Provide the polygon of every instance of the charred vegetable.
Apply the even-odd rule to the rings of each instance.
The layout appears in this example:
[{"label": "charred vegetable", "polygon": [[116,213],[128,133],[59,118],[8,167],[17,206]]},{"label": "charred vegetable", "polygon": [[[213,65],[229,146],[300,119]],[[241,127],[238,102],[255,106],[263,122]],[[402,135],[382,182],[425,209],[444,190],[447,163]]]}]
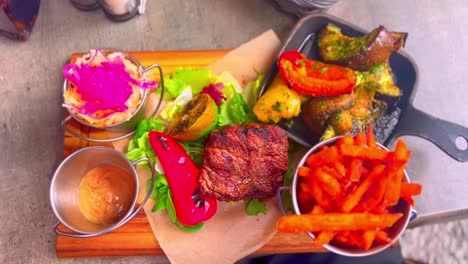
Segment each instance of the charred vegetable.
[{"label": "charred vegetable", "polygon": [[348,109],[353,117],[356,119],[364,119],[372,117],[374,113],[374,105],[373,100],[375,96],[376,85],[372,83],[367,83],[369,84],[364,84],[356,87],[355,92],[357,94],[357,98],[356,102],[352,108]]},{"label": "charred vegetable", "polygon": [[309,102],[304,105],[304,112],[303,117],[306,124],[317,134],[321,134],[327,125],[328,119],[334,114],[350,108],[355,104],[356,100],[356,95],[353,91],[353,93],[327,98],[312,98]]},{"label": "charred vegetable", "polygon": [[328,24],[325,29],[321,32],[318,43],[320,54],[325,61],[349,67],[356,70],[364,71],[368,71],[374,66],[383,63],[388,62],[391,53],[404,46],[407,37],[407,33],[401,33],[389,32],[382,26],[375,29],[368,35],[360,37],[352,37],[344,35],[338,27],[332,24]]},{"label": "charred vegetable", "polygon": [[313,60],[309,60],[306,56],[295,50],[291,51],[283,52],[278,59],[278,66],[282,77],[291,88],[303,94],[312,96],[325,97],[330,97],[350,93],[359,81],[358,74],[349,68],[327,64]]},{"label": "charred vegetable", "polygon": [[399,87],[395,85],[392,75],[391,67],[386,63],[382,63],[373,67],[370,71],[363,74],[366,81],[370,82],[374,82],[378,84],[376,89],[376,93],[375,97],[377,100],[381,100],[385,102],[389,107],[396,104],[401,96],[402,92]]},{"label": "charred vegetable", "polygon": [[[343,135],[344,134],[360,132],[364,131],[367,125],[371,123],[387,109],[387,105],[381,101],[375,100],[375,93],[378,86],[374,83],[367,83],[356,87],[355,92],[357,96],[356,102],[353,107],[336,114],[329,120],[329,125],[334,133],[333,135],[329,132],[329,136]],[[322,135],[322,139],[326,139],[326,134]]]},{"label": "charred vegetable", "polygon": [[354,132],[363,131],[366,125],[370,123],[382,113],[386,110],[386,103],[375,100],[375,96],[377,84],[373,82],[367,82],[356,87],[351,95],[319,100],[311,100],[308,104],[304,106],[304,120],[311,130],[322,135],[322,140],[335,136]]},{"label": "charred vegetable", "polygon": [[347,110],[334,114],[330,119],[329,122],[329,126],[331,126],[336,135],[343,135],[349,133],[355,129],[354,121],[355,117],[351,114],[351,111]]},{"label": "charred vegetable", "polygon": [[199,94],[186,104],[182,108],[174,117],[167,130],[167,134],[178,140],[189,141],[198,139],[207,135],[215,128],[218,114],[218,107],[215,101],[207,94]]},{"label": "charred vegetable", "polygon": [[301,106],[301,97],[297,92],[289,88],[286,83],[282,80],[281,76],[277,75],[268,89],[259,99],[254,106],[253,111],[259,121],[266,123],[272,122],[277,123],[283,118],[287,119],[295,117],[299,115]]}]

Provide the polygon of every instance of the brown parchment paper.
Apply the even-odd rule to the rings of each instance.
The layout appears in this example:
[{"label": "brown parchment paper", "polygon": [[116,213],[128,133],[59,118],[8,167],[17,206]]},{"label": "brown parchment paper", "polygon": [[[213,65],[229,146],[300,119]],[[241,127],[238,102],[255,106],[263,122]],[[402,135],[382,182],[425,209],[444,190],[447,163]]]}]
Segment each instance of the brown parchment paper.
[{"label": "brown parchment paper", "polygon": [[[192,263],[215,263],[219,264],[226,263],[232,263],[256,251],[270,240],[276,233],[275,223],[280,215],[276,199],[272,198],[266,202],[267,206],[267,215],[247,216],[245,212],[245,206],[243,202],[230,203],[218,202],[218,210],[214,217],[205,223],[204,227],[199,231],[191,233],[180,230],[169,220],[166,211],[151,213],[155,201],[149,200],[144,208],[153,231],[161,247],[171,262],[179,264]],[[266,73],[271,65],[281,45],[279,39],[273,31],[269,30],[234,50],[218,61],[208,66],[216,75],[227,70],[243,85],[257,77],[256,71]],[[151,176],[149,172],[139,166],[137,170],[140,181],[140,202],[146,194],[145,187],[146,183]],[[126,152],[129,139],[114,142],[114,148],[121,152]],[[154,95],[149,99],[148,109],[152,109],[158,98]]]}]

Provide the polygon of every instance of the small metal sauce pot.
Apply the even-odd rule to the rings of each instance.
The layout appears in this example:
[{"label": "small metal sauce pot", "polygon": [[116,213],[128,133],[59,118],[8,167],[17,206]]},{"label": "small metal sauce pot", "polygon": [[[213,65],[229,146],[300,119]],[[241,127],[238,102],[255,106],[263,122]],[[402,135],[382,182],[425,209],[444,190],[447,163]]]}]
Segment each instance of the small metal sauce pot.
[{"label": "small metal sauce pot", "polygon": [[[59,222],[55,225],[54,230],[57,234],[78,238],[98,236],[109,232],[123,225],[133,218],[144,205],[150,197],[153,187],[151,187],[141,204],[137,207],[137,201],[139,194],[139,188],[140,184],[135,167],[140,162],[146,162],[152,170],[152,184],[154,184],[155,170],[151,162],[148,158],[144,158],[131,162],[121,153],[111,148],[97,146],[80,149],[69,156],[59,165],[53,176],[50,187],[50,200],[51,206]],[[93,223],[86,219],[79,209],[78,200],[78,188],[85,174],[98,166],[109,165],[117,166],[125,170],[131,175],[135,182],[136,189],[134,198],[130,207],[124,216],[117,222],[111,225],[100,225]],[[63,232],[57,229],[60,222],[78,234]]]}]

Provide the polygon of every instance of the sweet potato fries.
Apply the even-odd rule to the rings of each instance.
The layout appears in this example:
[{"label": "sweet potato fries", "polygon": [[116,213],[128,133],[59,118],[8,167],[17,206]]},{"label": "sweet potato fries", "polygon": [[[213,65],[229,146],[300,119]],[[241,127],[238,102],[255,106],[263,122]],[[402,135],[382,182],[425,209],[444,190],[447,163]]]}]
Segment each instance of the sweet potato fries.
[{"label": "sweet potato fries", "polygon": [[404,214],[395,211],[395,207],[401,199],[414,206],[413,196],[421,193],[422,189],[420,184],[407,182],[404,176],[404,169],[411,155],[403,141],[399,139],[393,152],[388,152],[377,145],[371,126],[367,130],[367,134],[359,133],[355,136],[347,135],[337,140],[333,146],[326,146],[308,157],[304,165],[298,168],[298,175],[299,179],[297,197],[302,214],[281,217],[277,223],[278,232],[313,232],[316,237],[315,244],[320,245],[331,243],[361,248],[367,250],[377,243],[389,243],[393,240],[388,233],[388,228],[394,225]]}]

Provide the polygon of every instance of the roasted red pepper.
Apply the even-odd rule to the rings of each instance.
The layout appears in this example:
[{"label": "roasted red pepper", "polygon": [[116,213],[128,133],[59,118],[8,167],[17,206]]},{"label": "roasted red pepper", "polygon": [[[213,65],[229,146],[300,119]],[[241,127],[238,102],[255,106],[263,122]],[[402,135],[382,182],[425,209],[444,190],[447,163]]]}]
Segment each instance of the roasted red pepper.
[{"label": "roasted red pepper", "polygon": [[310,60],[298,51],[294,50],[293,51],[283,52],[280,56],[278,62],[278,67],[283,78],[289,85],[293,89],[301,93],[308,95],[322,97],[329,97],[336,96],[347,93],[351,93],[356,84],[358,79],[355,72],[352,69],[340,66],[327,64],[314,60]]},{"label": "roasted red pepper", "polygon": [[209,219],[217,212],[217,200],[203,197],[200,191],[200,187],[198,181],[200,170],[185,151],[183,147],[174,139],[164,133],[153,131],[149,133],[149,141],[165,173],[168,184],[172,194],[172,198],[178,220],[184,225],[193,226]]}]

